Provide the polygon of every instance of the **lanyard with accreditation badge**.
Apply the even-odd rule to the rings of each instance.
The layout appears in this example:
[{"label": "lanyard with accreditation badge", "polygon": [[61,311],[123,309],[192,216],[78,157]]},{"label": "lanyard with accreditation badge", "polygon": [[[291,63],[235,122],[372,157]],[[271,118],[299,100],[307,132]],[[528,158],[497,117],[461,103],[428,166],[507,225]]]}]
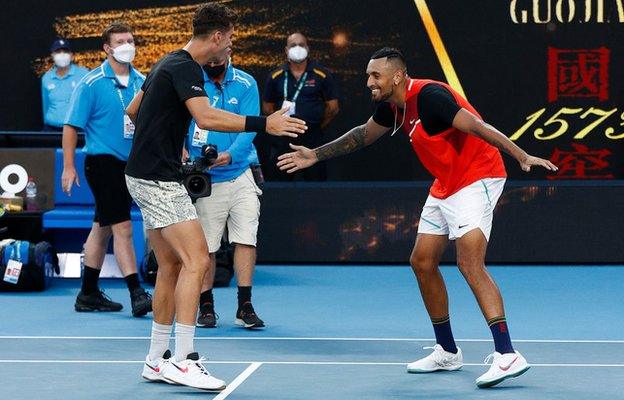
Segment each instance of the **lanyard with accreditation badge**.
[{"label": "lanyard with accreditation badge", "polygon": [[296,109],[295,108],[296,101],[305,83],[308,72],[306,70],[300,78],[295,92],[291,100],[288,100],[288,71],[285,75],[283,84],[284,100],[282,104],[282,109],[287,108],[289,109],[287,115],[291,116],[291,115],[295,114]]},{"label": "lanyard with accreditation badge", "polygon": [[[133,139],[134,131],[135,131],[135,127],[130,118],[125,112],[127,107],[123,98],[123,96],[119,86],[115,85],[116,90],[120,100],[122,107],[124,111],[123,122],[123,135],[124,139]],[[133,98],[137,91],[136,84],[136,80],[134,80],[132,85],[133,93]]]},{"label": "lanyard with accreditation badge", "polygon": [[[199,128],[195,122],[194,125],[192,141],[192,146],[195,147],[201,147],[209,142],[207,142],[208,132],[210,131],[203,129]],[[219,100],[221,96],[214,96],[212,106],[214,108]]]}]

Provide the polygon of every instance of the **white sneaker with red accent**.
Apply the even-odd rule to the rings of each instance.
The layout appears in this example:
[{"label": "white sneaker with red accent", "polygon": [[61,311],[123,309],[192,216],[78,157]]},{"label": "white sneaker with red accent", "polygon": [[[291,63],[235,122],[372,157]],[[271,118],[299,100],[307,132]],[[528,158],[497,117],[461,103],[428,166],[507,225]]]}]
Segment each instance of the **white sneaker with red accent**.
[{"label": "white sneaker with red accent", "polygon": [[200,357],[196,352],[188,355],[186,360],[178,361],[172,357],[163,372],[163,377],[178,384],[210,391],[221,391],[226,388],[225,382],[212,376],[204,367],[201,362],[206,360]]},{"label": "white sneaker with red accent", "polygon": [[526,360],[518,351],[515,352],[502,354],[495,352],[487,356],[483,363],[487,364],[491,359],[492,363],[488,371],[476,379],[476,385],[480,388],[485,388],[493,386],[507,379],[519,376],[526,372],[530,368],[530,364]]},{"label": "white sneaker with red accent", "polygon": [[446,352],[441,345],[437,344],[432,347],[424,347],[424,349],[433,349],[433,352],[428,356],[413,362],[407,365],[407,372],[412,373],[427,373],[444,370],[447,371],[453,371],[461,369],[463,365],[463,356],[460,348],[457,348],[457,353]]},{"label": "white sneaker with red accent", "polygon": [[163,376],[163,372],[166,366],[169,362],[169,358],[171,357],[171,353],[168,349],[163,355],[164,356],[154,360],[150,360],[149,355],[147,355],[144,365],[142,376],[145,379],[152,382],[159,382],[174,383],[168,380]]}]

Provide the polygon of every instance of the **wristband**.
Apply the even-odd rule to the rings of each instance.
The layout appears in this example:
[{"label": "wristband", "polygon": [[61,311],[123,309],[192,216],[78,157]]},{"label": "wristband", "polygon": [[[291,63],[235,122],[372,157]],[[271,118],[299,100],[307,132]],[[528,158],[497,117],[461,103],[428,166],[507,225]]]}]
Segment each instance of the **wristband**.
[{"label": "wristband", "polygon": [[245,123],[245,131],[250,132],[258,132],[258,133],[266,131],[266,117],[262,116],[246,116]]}]

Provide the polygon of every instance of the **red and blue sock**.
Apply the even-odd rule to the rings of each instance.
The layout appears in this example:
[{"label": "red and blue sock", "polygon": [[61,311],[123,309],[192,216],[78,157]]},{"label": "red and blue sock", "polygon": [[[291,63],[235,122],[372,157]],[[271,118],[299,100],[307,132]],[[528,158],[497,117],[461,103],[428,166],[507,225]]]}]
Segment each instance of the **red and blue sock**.
[{"label": "red and blue sock", "polygon": [[495,345],[495,351],[501,354],[510,353],[515,353],[514,349],[511,343],[510,335],[509,334],[505,316],[500,316],[491,319],[487,321],[489,327],[490,327]]}]

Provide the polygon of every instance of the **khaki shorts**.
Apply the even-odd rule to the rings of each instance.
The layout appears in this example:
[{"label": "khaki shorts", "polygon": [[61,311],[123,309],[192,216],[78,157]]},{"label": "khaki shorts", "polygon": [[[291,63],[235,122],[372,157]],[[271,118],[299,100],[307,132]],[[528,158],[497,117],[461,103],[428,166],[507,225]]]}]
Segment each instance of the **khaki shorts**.
[{"label": "khaki shorts", "polygon": [[211,254],[219,250],[224,230],[227,224],[229,242],[252,246],[256,246],[260,211],[260,202],[258,197],[262,192],[255,183],[251,170],[247,169],[243,174],[231,181],[213,183],[211,196],[198,199],[195,204],[201,225]]},{"label": "khaki shorts", "polygon": [[176,223],[197,219],[197,213],[187,192],[183,185],[177,182],[157,181],[140,179],[125,175],[127,187],[131,195],[141,210],[146,229],[154,229],[163,228]]}]

